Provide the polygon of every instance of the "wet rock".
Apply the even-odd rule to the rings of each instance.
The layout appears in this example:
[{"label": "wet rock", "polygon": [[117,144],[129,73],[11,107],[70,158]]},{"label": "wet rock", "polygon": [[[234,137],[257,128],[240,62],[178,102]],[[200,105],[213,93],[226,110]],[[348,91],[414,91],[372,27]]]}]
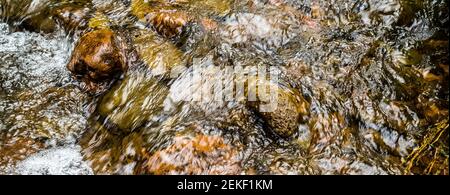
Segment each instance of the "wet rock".
[{"label": "wet rock", "polygon": [[301,100],[293,93],[282,91],[280,91],[277,108],[273,111],[269,112],[261,112],[259,113],[270,128],[272,130],[278,135],[285,138],[289,137],[295,134],[298,130],[299,125],[300,121],[304,121],[308,114],[308,104],[305,100]]},{"label": "wet rock", "polygon": [[211,17],[225,15],[230,9],[230,1],[216,0],[208,0],[192,1],[188,0],[184,1],[154,1],[146,2],[142,0],[134,0],[131,5],[133,14],[142,22],[152,27],[160,34],[168,38],[180,37],[183,33],[187,32],[187,27],[196,21],[208,20]]},{"label": "wet rock", "polygon": [[162,35],[168,38],[171,38],[179,35],[183,32],[183,28],[187,25],[190,19],[186,13],[178,11],[171,10],[163,11],[158,11],[154,13],[149,13],[146,17],[146,21],[153,26],[156,31]]},{"label": "wet rock", "polygon": [[89,89],[92,90],[98,87],[94,84],[106,83],[120,75],[127,70],[128,67],[125,55],[125,44],[121,37],[115,34],[112,30],[104,29],[100,30],[96,30],[88,33],[81,37],[74,50],[70,61],[66,67],[78,78],[85,82]]},{"label": "wet rock", "polygon": [[156,152],[146,158],[144,169],[145,173],[161,175],[162,174],[193,174],[198,175],[202,174],[215,175],[238,174],[241,172],[239,157],[237,150],[226,144],[222,138],[215,136],[198,135],[194,137],[184,137],[182,136],[174,138],[174,143],[165,149]]},{"label": "wet rock", "polygon": [[100,115],[108,119],[109,123],[112,123],[116,127],[120,129],[120,133],[130,132],[135,130],[146,122],[149,121],[163,109],[163,101],[168,92],[167,87],[161,84],[155,79],[146,74],[134,74],[126,77],[122,82],[118,83],[102,97],[97,110]]},{"label": "wet rock", "polygon": [[133,39],[133,43],[138,54],[140,59],[148,66],[154,75],[165,75],[169,74],[174,67],[181,65],[182,59],[182,52],[177,48],[170,42],[163,39],[158,36],[153,32],[148,30],[143,30],[136,33]]},{"label": "wet rock", "polygon": [[[285,138],[290,137],[299,131],[299,124],[306,124],[309,116],[309,104],[296,89],[282,86],[282,82],[278,82],[274,80],[262,80],[255,76],[250,76],[247,70],[241,70],[238,75],[231,74],[234,70],[221,69],[220,67],[211,65],[214,62],[211,56],[195,61],[194,66],[185,70],[171,86],[170,92],[166,100],[167,105],[171,105],[167,110],[173,110],[178,105],[182,104],[204,113],[209,116],[214,116],[225,115],[235,109],[246,109],[245,105],[259,115],[263,120],[265,124],[274,134]],[[201,74],[201,78],[193,78],[192,73]],[[267,89],[264,92],[261,88]]]},{"label": "wet rock", "polygon": [[242,148],[237,144],[225,143],[224,138],[220,136],[207,136],[200,132],[198,128],[188,125],[181,125],[172,118],[163,122],[163,124],[143,127],[128,134],[117,135],[112,133],[98,122],[95,126],[91,126],[90,130],[86,133],[80,143],[83,148],[82,153],[96,174],[239,174],[242,170],[240,166],[241,159],[240,152]]},{"label": "wet rock", "polygon": [[[257,98],[256,101],[249,101],[248,104],[255,112],[259,114],[269,128],[277,135],[284,138],[290,137],[299,131],[299,125],[302,123],[306,123],[309,116],[309,103],[297,92],[293,89],[282,87],[277,84],[270,81],[261,81],[255,78],[250,78],[248,85],[249,85],[248,90],[255,90],[251,93],[257,94]],[[263,87],[272,90],[264,94],[260,93],[255,89]]]},{"label": "wet rock", "polygon": [[87,23],[91,10],[88,8],[83,6],[75,5],[68,5],[60,7],[54,10],[53,13],[55,20],[59,22],[63,27],[66,31],[84,30],[88,27]]}]

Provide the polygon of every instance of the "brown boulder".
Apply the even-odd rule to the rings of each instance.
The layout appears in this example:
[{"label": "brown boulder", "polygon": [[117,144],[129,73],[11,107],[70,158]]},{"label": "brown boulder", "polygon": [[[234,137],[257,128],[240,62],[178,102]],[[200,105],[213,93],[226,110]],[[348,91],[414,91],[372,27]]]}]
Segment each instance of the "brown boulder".
[{"label": "brown boulder", "polygon": [[111,30],[107,29],[103,29],[90,32],[81,37],[74,50],[70,61],[66,67],[79,79],[85,82],[90,90],[97,88],[95,84],[107,82],[113,78],[127,70],[127,66],[125,54],[125,46],[124,41]]}]

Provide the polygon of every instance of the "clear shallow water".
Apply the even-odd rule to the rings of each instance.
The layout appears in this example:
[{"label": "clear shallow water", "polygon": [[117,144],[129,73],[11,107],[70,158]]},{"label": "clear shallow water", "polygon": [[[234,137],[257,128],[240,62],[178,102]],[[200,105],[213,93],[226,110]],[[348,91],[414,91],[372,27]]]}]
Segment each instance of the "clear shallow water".
[{"label": "clear shallow water", "polygon": [[[141,60],[104,94],[93,97],[79,89],[80,83],[72,79],[65,67],[77,36],[71,40],[59,31],[48,34],[10,31],[3,23],[0,36],[1,78],[0,106],[2,119],[0,137],[2,159],[0,165],[10,167],[17,163],[32,164],[33,160],[20,161],[39,151],[60,146],[79,144],[83,158],[97,174],[279,174],[448,174],[448,30],[448,9],[445,1],[400,1],[394,0],[370,1],[227,1],[203,0],[196,3],[180,3],[170,8],[188,13],[197,20],[188,26],[187,37],[170,39],[160,35],[139,16],[141,12],[132,6],[138,1],[112,1],[108,4],[97,1],[82,6],[92,8],[109,19],[109,25],[130,36],[130,43],[137,51]],[[288,139],[283,139],[272,134],[263,117],[244,104],[230,101],[225,106],[211,100],[202,103],[177,101],[182,95],[199,93],[198,85],[188,77],[195,58],[207,60],[210,55],[216,67],[265,65],[274,67],[280,74],[280,80],[275,84],[288,89],[307,102],[308,115],[298,126],[294,136]],[[160,68],[170,69],[176,65],[184,67],[176,77],[166,78]],[[27,14],[16,15],[3,11],[2,15],[10,24]],[[92,173],[78,167],[73,171],[50,171],[46,173]],[[20,173],[35,173],[33,166],[21,166]],[[37,154],[38,159],[47,158],[58,161],[58,152],[53,156]],[[205,18],[214,21],[207,24],[214,30],[204,32]],[[278,115],[287,119],[290,115],[282,110]],[[206,81],[213,84],[219,81],[209,76]],[[414,158],[414,151],[421,151],[419,158]],[[71,150],[78,162],[77,150]],[[426,138],[437,141],[430,145]],[[409,168],[411,160],[415,166]]]}]

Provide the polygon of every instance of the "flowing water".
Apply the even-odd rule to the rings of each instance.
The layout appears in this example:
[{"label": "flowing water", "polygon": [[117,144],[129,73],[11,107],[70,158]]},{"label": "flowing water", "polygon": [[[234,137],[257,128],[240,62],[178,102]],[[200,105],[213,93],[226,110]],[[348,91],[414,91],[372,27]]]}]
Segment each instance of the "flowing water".
[{"label": "flowing water", "polygon": [[[448,0],[241,0],[154,0],[84,0],[64,1],[42,0],[0,0],[0,173],[7,174],[443,174],[448,175],[448,114],[449,98],[448,75]],[[125,38],[129,48],[134,48],[137,53],[127,52],[127,59],[133,62],[127,72],[98,93],[91,93],[66,68],[79,37],[89,31],[101,28],[111,29]],[[261,113],[243,101],[216,102],[212,97],[202,101],[181,101],[187,96],[202,96],[201,83],[217,84],[221,80],[213,75],[204,76],[200,82],[190,77],[198,64],[204,67],[218,67],[223,74],[227,67],[243,67],[242,72],[251,74],[253,66],[269,66],[279,80],[271,82],[281,94],[280,102],[296,99],[300,105],[283,102],[272,114]],[[170,31],[148,22],[148,13],[157,13],[161,10],[172,10],[181,18],[187,15],[190,19],[181,30]],[[88,10],[75,27],[56,19],[57,10],[69,7]],[[292,126],[296,127],[292,135],[279,134]],[[291,119],[299,111],[302,119]],[[233,86],[235,81],[228,81],[224,86]],[[175,36],[170,35],[178,31],[183,31]]]}]

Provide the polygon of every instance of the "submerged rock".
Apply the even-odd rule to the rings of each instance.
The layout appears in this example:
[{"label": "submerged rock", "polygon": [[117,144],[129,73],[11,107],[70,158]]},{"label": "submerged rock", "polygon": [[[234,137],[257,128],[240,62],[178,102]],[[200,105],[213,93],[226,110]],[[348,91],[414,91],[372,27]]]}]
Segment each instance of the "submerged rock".
[{"label": "submerged rock", "polygon": [[91,11],[90,9],[82,6],[70,5],[68,5],[54,10],[53,13],[55,20],[59,22],[63,27],[66,31],[83,30],[88,27],[87,26],[87,22],[89,15]]},{"label": "submerged rock", "polygon": [[212,17],[223,16],[230,11],[231,3],[229,0],[197,0],[193,1],[189,0],[163,1],[155,1],[133,0],[131,3],[131,13],[138,18],[138,20],[150,26],[160,34],[167,38],[179,37],[189,30],[186,29],[193,23],[205,21]]},{"label": "submerged rock", "polygon": [[[281,86],[271,81],[262,81],[254,77],[248,78],[248,89],[254,91],[251,93],[256,94],[256,101],[250,101],[246,104],[255,111],[264,121],[267,126],[277,135],[284,138],[290,137],[297,132],[301,123],[306,123],[309,116],[309,104],[296,90]],[[263,87],[270,90],[265,94],[259,93],[260,91],[256,89]]]},{"label": "submerged rock", "polygon": [[163,101],[168,91],[167,87],[158,82],[156,79],[149,78],[147,74],[135,74],[126,76],[119,84],[119,82],[108,91],[101,99],[98,105],[97,110],[101,116],[108,118],[109,122],[113,123],[116,127],[120,128],[123,134],[123,131],[127,132],[135,130],[154,117],[163,109]]},{"label": "submerged rock", "polygon": [[[299,131],[299,124],[307,124],[309,116],[309,104],[297,89],[281,86],[285,83],[272,80],[260,79],[259,77],[247,75],[252,73],[242,70],[242,75],[235,75],[231,74],[230,69],[222,69],[217,66],[211,66],[210,64],[214,63],[212,58],[204,58],[198,62],[194,62],[195,66],[187,69],[177,78],[171,86],[169,95],[166,100],[167,110],[172,110],[179,105],[185,105],[192,109],[202,112],[211,117],[226,117],[236,109],[245,109],[249,108],[255,112],[263,121],[266,127],[271,130],[274,134],[284,138],[290,137]],[[192,75],[199,74],[202,78],[197,78]],[[243,120],[244,116],[240,116],[239,118]],[[239,120],[234,122],[240,123]],[[263,92],[262,88],[266,89]]]},{"label": "submerged rock", "polygon": [[157,32],[164,36],[168,38],[171,38],[179,35],[183,32],[183,28],[187,25],[190,19],[186,13],[180,11],[170,10],[161,10],[163,11],[158,11],[154,13],[150,13],[145,17],[147,22],[152,25]]},{"label": "submerged rock", "polygon": [[198,175],[203,174],[214,175],[237,174],[241,172],[239,157],[237,150],[226,144],[222,138],[215,136],[198,135],[194,137],[174,137],[174,143],[165,149],[156,152],[152,155],[147,157],[144,168],[144,172],[147,173],[160,175],[161,174],[193,174]]},{"label": "submerged rock", "polygon": [[95,30],[84,35],[77,44],[74,50],[70,61],[67,66],[67,67],[76,77],[85,82],[90,90],[97,88],[95,84],[107,82],[125,72],[128,67],[125,52],[124,40],[114,32],[108,29],[104,29],[100,30]]},{"label": "submerged rock", "polygon": [[139,21],[143,22],[148,25],[152,26],[158,33],[168,38],[171,38],[181,34],[184,28],[190,20],[190,18],[186,12],[179,10],[177,10],[170,6],[163,3],[157,2],[153,2],[147,3],[142,0],[133,0],[131,6],[133,15],[137,17]]},{"label": "submerged rock", "polygon": [[175,67],[181,65],[182,59],[182,52],[170,42],[161,38],[155,33],[151,31],[147,30],[140,30],[133,38],[133,43],[136,50],[138,54],[140,59],[151,69],[154,75],[166,75]]}]

